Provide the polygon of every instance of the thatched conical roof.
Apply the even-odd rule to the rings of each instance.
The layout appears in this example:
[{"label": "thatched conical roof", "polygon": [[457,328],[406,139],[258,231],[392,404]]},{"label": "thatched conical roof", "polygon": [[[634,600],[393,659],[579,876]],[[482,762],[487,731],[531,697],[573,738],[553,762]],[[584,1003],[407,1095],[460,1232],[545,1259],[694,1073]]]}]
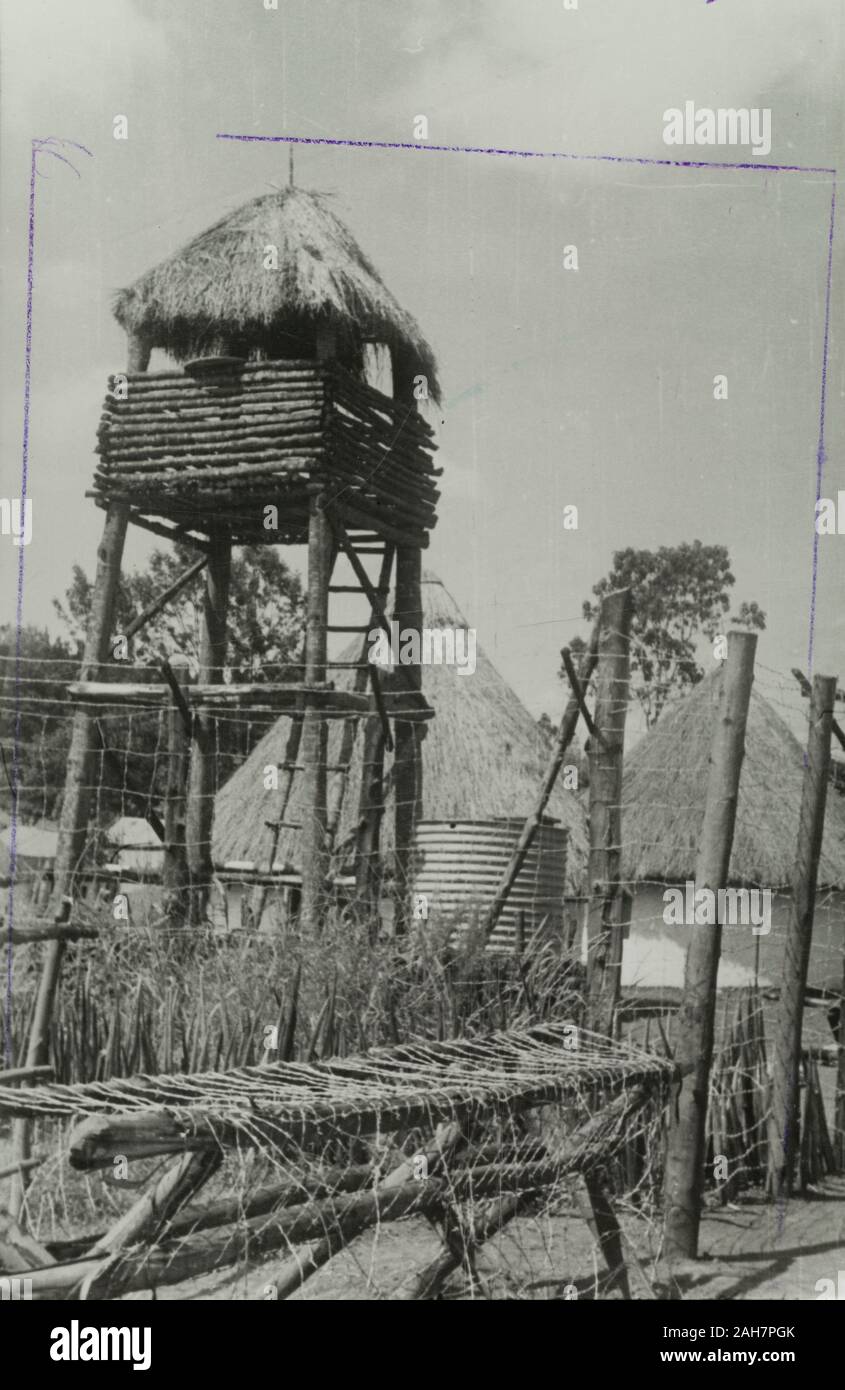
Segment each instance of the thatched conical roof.
[{"label": "thatched conical roof", "polygon": [[[666,708],[655,726],[626,757],[623,796],[623,873],[632,881],[682,882],[693,878],[704,814],[710,749],[723,667],[719,667],[683,698]],[[804,753],[796,738],[763,695],[752,688],[729,878],[732,884],[776,889],[789,887],[795,860],[801,799]],[[818,881],[820,888],[845,888],[845,799],[829,788],[827,810]]]},{"label": "thatched conical roof", "polygon": [[[311,355],[316,324],[332,325],[346,341],[351,335],[384,343],[427,378],[430,395],[438,399],[435,358],[413,318],[397,302],[344,224],[328,206],[326,196],[292,186],[258,197],[231,212],[116,296],[113,312],[121,326],[180,360],[222,350],[250,355],[305,357]],[[265,250],[270,245],[278,250],[277,269],[265,269]]]},{"label": "thatched conical roof", "polygon": [[[460,675],[454,667],[431,665],[423,666],[423,692],[436,712],[423,743],[423,820],[479,820],[527,815],[533,808],[549,761],[549,749],[533,717],[479,646],[474,674]],[[279,793],[263,789],[263,767],[284,762],[290,719],[279,719],[216,796],[212,849],[215,865],[246,861],[266,870],[271,838],[264,821],[278,819]],[[570,892],[579,892],[587,855],[586,818],[578,797],[557,784],[546,811],[568,828],[567,885]],[[422,579],[423,619],[426,628],[468,626],[452,596],[437,578],[429,574]],[[355,829],[360,783],[362,731],[359,727],[336,845],[349,844]],[[280,835],[275,867],[299,868],[298,831],[285,828]],[[381,837],[382,850],[389,855],[393,845],[393,804],[390,754],[386,758],[387,799]],[[301,774],[297,771],[285,821],[301,822]],[[337,763],[341,733],[341,721],[330,722],[328,764]],[[354,645],[343,656],[355,660],[359,652]]]}]

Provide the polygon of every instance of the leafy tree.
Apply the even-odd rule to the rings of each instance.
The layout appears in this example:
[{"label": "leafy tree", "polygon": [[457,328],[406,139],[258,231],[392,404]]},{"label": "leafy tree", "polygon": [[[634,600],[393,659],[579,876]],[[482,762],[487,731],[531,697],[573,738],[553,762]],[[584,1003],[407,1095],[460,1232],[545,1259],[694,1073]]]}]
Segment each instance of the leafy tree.
[{"label": "leafy tree", "polygon": [[[227,619],[227,669],[233,681],[267,682],[294,679],[302,642],[303,586],[271,546],[244,547],[232,559]],[[159,802],[165,780],[165,752],[157,713],[108,713],[100,722],[105,743],[114,757],[104,759],[98,773],[100,812],[139,814],[139,798],[126,796],[129,782],[152,802]],[[137,665],[158,665],[162,659],[180,653],[198,662],[205,576],[202,571],[132,638],[129,662],[113,661],[110,679],[138,679]],[[170,551],[154,550],[146,569],[122,575],[118,593],[114,629],[115,638],[198,558],[195,549],[177,543]],[[215,721],[215,743],[220,783],[241,763],[264,732],[270,716],[221,717]],[[77,564],[63,602],[54,599],[54,608],[80,653],[91,608],[94,584]]]},{"label": "leafy tree", "polygon": [[0,627],[0,746],[3,766],[0,772],[0,806],[8,819],[12,816],[12,782],[17,786],[17,815],[23,823],[55,818],[64,783],[70,736],[65,684],[77,674],[77,656],[65,641],[51,639],[46,630],[28,626],[21,629],[19,651],[15,626],[8,624]]},{"label": "leafy tree", "polygon": [[[634,610],[632,624],[631,664],[632,690],[643,710],[647,725],[653,726],[670,696],[682,693],[703,678],[704,669],[696,659],[697,645],[702,638],[712,641],[722,628],[730,606],[729,591],[735,582],[726,547],[717,545],[707,546],[697,540],[674,547],[661,547],[656,551],[626,549],[614,552],[612,572],[592,588],[596,599],[584,601],[584,618],[593,623],[597,617],[603,596],[617,589],[630,587],[633,592]],[[761,630],[765,628],[765,614],[754,602],[742,604],[734,622]]]},{"label": "leafy tree", "polygon": [[732,616],[731,623],[735,626],[748,628],[752,630],[764,630],[766,625],[765,615],[756,602],[747,603],[743,602],[740,606],[738,613]]},{"label": "leafy tree", "polygon": [[[233,680],[279,680],[298,659],[301,645],[303,595],[301,582],[271,546],[244,547],[232,560],[228,612],[228,664]],[[202,571],[154,618],[132,639],[132,661],[141,664],[180,652],[197,661],[199,652],[204,578]],[[196,550],[177,543],[171,551],[154,550],[146,569],[122,576],[115,620],[115,634],[120,633],[197,559]],[[54,599],[55,610],[77,644],[81,648],[91,604],[93,584],[78,564],[63,603]]]}]

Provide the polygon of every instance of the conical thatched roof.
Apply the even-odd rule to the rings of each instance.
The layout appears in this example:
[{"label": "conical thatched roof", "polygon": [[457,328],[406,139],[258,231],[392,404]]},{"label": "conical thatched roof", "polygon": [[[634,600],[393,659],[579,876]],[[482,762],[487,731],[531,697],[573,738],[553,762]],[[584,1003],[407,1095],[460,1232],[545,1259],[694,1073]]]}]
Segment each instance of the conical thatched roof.
[{"label": "conical thatched roof", "polygon": [[[423,666],[423,692],[436,712],[423,741],[423,819],[479,820],[527,815],[534,807],[550,752],[531,715],[479,646],[474,674],[460,675],[453,666]],[[290,722],[285,716],[272,727],[216,797],[212,855],[218,867],[227,862],[249,862],[266,870],[271,837],[264,822],[278,818],[279,793],[263,789],[263,767],[284,761]],[[587,855],[586,817],[577,796],[557,785],[546,812],[568,828],[567,884],[569,891],[579,892]],[[424,625],[429,628],[468,626],[456,603],[437,577],[426,575],[422,585]],[[337,843],[339,847],[354,834],[359,796],[362,731],[359,727]],[[282,830],[275,865],[299,868],[298,831]],[[382,849],[389,854],[393,843],[393,806],[390,754],[386,758],[388,797],[381,838]],[[301,774],[297,772],[285,820],[301,822]],[[339,720],[329,723],[329,765],[337,763],[342,724]],[[357,647],[349,648],[344,659],[357,659]]]},{"label": "conical thatched roof", "polygon": [[[634,881],[682,882],[693,878],[704,813],[710,749],[722,672],[721,666],[664,712],[658,722],[626,758],[623,798],[624,874]],[[729,882],[773,889],[789,887],[795,861],[802,786],[804,753],[795,737],[762,694],[752,688]],[[819,869],[819,888],[845,888],[845,799],[829,788],[825,829]]]},{"label": "conical thatched roof", "polygon": [[[326,196],[290,186],[256,198],[232,212],[116,296],[114,313],[121,326],[180,360],[222,350],[267,356],[308,357],[317,323],[334,326],[345,341],[352,335],[385,343],[427,378],[429,392],[437,399],[436,363],[413,318],[401,308],[344,224],[327,205]],[[276,270],[265,269],[266,247],[276,247],[279,261]]]}]

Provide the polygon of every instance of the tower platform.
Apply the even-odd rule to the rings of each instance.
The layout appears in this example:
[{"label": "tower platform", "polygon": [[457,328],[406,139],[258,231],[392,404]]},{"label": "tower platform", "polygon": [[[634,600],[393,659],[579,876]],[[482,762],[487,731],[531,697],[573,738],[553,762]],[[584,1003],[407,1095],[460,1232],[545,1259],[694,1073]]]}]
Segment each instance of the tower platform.
[{"label": "tower platform", "polygon": [[211,358],[175,371],[129,373],[111,378],[98,433],[98,464],[91,494],[103,507],[114,501],[128,502],[131,521],[164,536],[204,543],[223,526],[235,545],[268,543],[305,544],[308,538],[309,494],[318,487],[328,507],[335,507],[349,527],[365,529],[395,544],[426,548],[439,496],[432,429],[411,404],[394,400],[354,377],[336,362],[280,360],[255,362]]}]

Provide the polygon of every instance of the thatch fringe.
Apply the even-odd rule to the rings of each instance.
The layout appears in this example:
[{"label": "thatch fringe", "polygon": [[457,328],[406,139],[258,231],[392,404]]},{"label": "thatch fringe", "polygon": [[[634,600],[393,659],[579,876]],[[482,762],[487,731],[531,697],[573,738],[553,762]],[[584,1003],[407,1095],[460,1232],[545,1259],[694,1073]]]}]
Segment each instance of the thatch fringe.
[{"label": "thatch fringe", "polygon": [[[123,328],[180,360],[213,353],[275,358],[312,356],[318,325],[332,326],[353,352],[367,338],[386,344],[410,369],[427,377],[429,395],[439,401],[435,358],[412,316],[399,305],[351,234],[327,204],[325,195],[291,187],[256,198],[230,213],[115,297],[114,314]],[[276,247],[279,259],[276,270],[264,268],[266,247]]]}]

